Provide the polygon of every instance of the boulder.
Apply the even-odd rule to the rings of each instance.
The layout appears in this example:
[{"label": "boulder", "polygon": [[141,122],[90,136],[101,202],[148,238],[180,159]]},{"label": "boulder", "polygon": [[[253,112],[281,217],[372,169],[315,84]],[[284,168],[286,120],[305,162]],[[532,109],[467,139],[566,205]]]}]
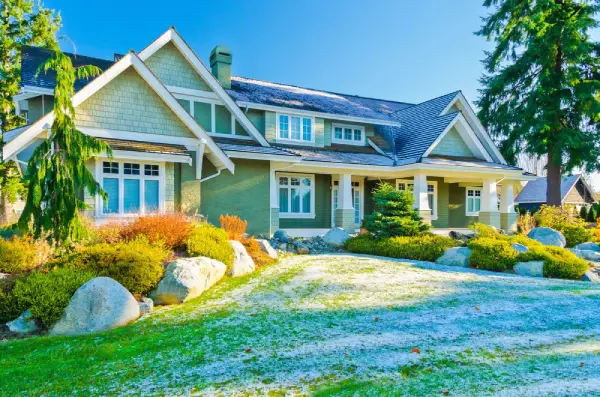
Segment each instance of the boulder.
[{"label": "boulder", "polygon": [[200,296],[203,292],[211,287],[223,277],[227,269],[226,265],[216,260],[204,257],[195,257],[191,258],[181,258],[169,263],[164,276],[150,296],[155,304],[160,305],[179,304]]},{"label": "boulder", "polygon": [[287,244],[285,243],[283,243],[279,245],[278,249],[283,250],[281,251],[286,251],[287,249]]},{"label": "boulder", "polygon": [[346,231],[341,228],[333,228],[327,232],[323,238],[326,243],[331,246],[336,247],[343,247],[345,242],[351,237]]},{"label": "boulder", "polygon": [[233,249],[234,255],[234,261],[231,267],[228,272],[228,275],[232,277],[237,277],[245,275],[254,272],[255,268],[255,265],[252,259],[241,242],[233,240],[230,240],[229,243]]},{"label": "boulder", "polygon": [[511,248],[512,248],[519,253],[525,253],[529,251],[529,250],[525,245],[517,243],[513,243],[511,246]]},{"label": "boulder", "polygon": [[291,240],[291,238],[288,233],[284,230],[278,230],[274,233],[273,238],[280,241],[284,243],[286,243]]},{"label": "boulder", "polygon": [[30,310],[29,309],[24,312],[16,319],[7,323],[8,329],[12,332],[25,334],[26,333],[33,333],[39,331],[40,329],[36,319],[33,318]]},{"label": "boulder", "polygon": [[143,316],[143,314],[148,314],[152,312],[154,307],[154,303],[152,299],[145,297],[146,298],[142,298],[140,302],[139,301],[140,312]]},{"label": "boulder", "polygon": [[98,277],[89,281],[79,288],[72,297],[67,307],[58,321],[50,330],[51,335],[69,335],[84,334],[117,328],[137,319],[140,315],[139,305],[131,293],[115,280],[107,277]]},{"label": "boulder", "polygon": [[593,268],[587,271],[586,271],[582,277],[582,280],[585,281],[596,283],[600,283],[600,269],[596,268]]},{"label": "boulder", "polygon": [[298,242],[297,241],[294,245],[295,249],[298,254],[309,254],[310,250],[308,246],[302,243]]},{"label": "boulder", "polygon": [[543,261],[529,261],[525,262],[519,262],[512,268],[516,273],[523,276],[536,277],[543,277],[543,273],[544,263]]},{"label": "boulder", "polygon": [[473,237],[473,233],[466,233],[458,231],[453,230],[449,232],[449,237],[457,241],[463,242],[467,242],[469,240]]},{"label": "boulder", "polygon": [[577,250],[587,251],[591,251],[600,252],[600,245],[597,244],[592,242],[585,242],[587,243],[582,243],[575,246],[573,248]]},{"label": "boulder", "polygon": [[564,236],[558,231],[550,228],[544,227],[539,227],[531,229],[527,236],[528,237],[539,242],[544,245],[551,246],[557,246],[563,248],[566,246],[566,240]]},{"label": "boulder", "polygon": [[582,259],[594,262],[600,262],[600,252],[590,250],[570,249],[568,249],[578,257]]},{"label": "boulder", "polygon": [[436,263],[441,265],[463,267],[469,267],[469,259],[472,253],[471,249],[464,247],[455,247],[453,248],[449,248],[445,250],[444,255],[437,259]]},{"label": "boulder", "polygon": [[275,259],[277,258],[277,253],[273,247],[271,245],[268,240],[264,239],[257,239],[258,244],[259,243],[261,250],[272,258]]}]

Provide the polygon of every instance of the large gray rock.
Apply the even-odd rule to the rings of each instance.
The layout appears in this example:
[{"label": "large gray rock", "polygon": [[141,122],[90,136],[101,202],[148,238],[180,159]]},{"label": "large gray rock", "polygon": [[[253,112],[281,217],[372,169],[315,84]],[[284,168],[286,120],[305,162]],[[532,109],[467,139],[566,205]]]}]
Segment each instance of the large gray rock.
[{"label": "large gray rock", "polygon": [[295,242],[294,245],[296,252],[297,253],[302,255],[309,254],[310,250],[308,246],[300,242]]},{"label": "large gray rock", "polygon": [[342,247],[346,241],[351,237],[346,231],[341,228],[333,228],[327,232],[323,238],[326,243],[331,246],[336,247]]},{"label": "large gray rock", "polygon": [[280,241],[284,243],[286,243],[291,240],[291,238],[288,233],[284,230],[278,230],[274,233],[273,238]]},{"label": "large gray rock", "polygon": [[600,252],[600,247],[598,244],[591,242],[585,242],[587,243],[582,243],[575,246],[573,248],[577,250],[587,251],[591,251]]},{"label": "large gray rock", "polygon": [[7,323],[8,328],[12,332],[25,334],[28,333],[33,333],[41,330],[36,320],[32,316],[31,312],[29,309],[24,312],[16,319]]},{"label": "large gray rock", "polygon": [[51,328],[50,333],[54,335],[69,335],[84,334],[117,328],[137,319],[140,315],[140,309],[138,303],[131,293],[115,280],[107,277],[97,277],[87,282],[76,291],[58,322]]},{"label": "large gray rock", "polygon": [[259,243],[261,250],[272,258],[275,259],[277,258],[277,253],[273,247],[271,245],[268,240],[264,239],[257,239],[258,244]]},{"label": "large gray rock", "polygon": [[199,296],[222,278],[226,271],[226,265],[216,260],[204,257],[195,257],[191,258],[180,258],[168,264],[165,274],[155,290],[150,294],[155,304],[160,305],[179,304]]},{"label": "large gray rock", "polygon": [[566,240],[564,236],[558,231],[550,228],[544,227],[537,227],[539,228],[534,228],[528,233],[527,237],[537,241],[544,245],[551,246],[557,246],[563,248],[566,246]]},{"label": "large gray rock", "polygon": [[152,299],[151,298],[143,297],[139,303],[140,310],[140,314],[148,314],[152,312],[154,307],[154,303]]},{"label": "large gray rock", "polygon": [[251,273],[255,271],[255,265],[252,259],[241,242],[233,240],[229,241],[234,253],[234,260],[233,264],[229,270],[228,275],[232,277],[237,277],[245,275]]},{"label": "large gray rock", "polygon": [[578,257],[582,259],[594,262],[600,262],[600,252],[590,250],[570,249],[570,251],[576,255]]},{"label": "large gray rock", "polygon": [[598,268],[593,268],[587,271],[586,271],[582,277],[582,280],[585,281],[597,283],[600,283],[600,269]]},{"label": "large gray rock", "polygon": [[529,251],[529,250],[525,245],[517,243],[513,243],[512,245],[511,243],[511,248],[512,248],[519,253],[525,253]]},{"label": "large gray rock", "polygon": [[445,250],[444,255],[437,259],[436,263],[441,265],[463,267],[469,267],[469,259],[472,253],[471,249],[464,247],[455,247],[453,248],[449,248]]},{"label": "large gray rock", "polygon": [[460,242],[466,242],[472,238],[473,238],[473,232],[464,232],[453,230],[452,230],[448,233],[449,237]]},{"label": "large gray rock", "polygon": [[536,277],[543,277],[543,273],[544,263],[543,261],[529,261],[525,262],[519,262],[512,268],[516,273],[523,276]]}]

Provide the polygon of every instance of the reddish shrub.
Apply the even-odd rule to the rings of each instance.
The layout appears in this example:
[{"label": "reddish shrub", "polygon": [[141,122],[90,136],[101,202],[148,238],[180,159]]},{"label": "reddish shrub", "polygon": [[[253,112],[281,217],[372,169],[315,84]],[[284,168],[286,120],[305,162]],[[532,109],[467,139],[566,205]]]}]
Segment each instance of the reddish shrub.
[{"label": "reddish shrub", "polygon": [[247,221],[243,220],[237,216],[230,215],[221,215],[219,219],[222,227],[227,233],[229,237],[229,240],[236,240],[242,242],[247,226]]},{"label": "reddish shrub", "polygon": [[253,237],[242,240],[242,243],[245,247],[247,252],[252,258],[256,266],[258,267],[271,264],[275,262],[275,259],[271,258],[269,255],[262,251],[258,242]]}]

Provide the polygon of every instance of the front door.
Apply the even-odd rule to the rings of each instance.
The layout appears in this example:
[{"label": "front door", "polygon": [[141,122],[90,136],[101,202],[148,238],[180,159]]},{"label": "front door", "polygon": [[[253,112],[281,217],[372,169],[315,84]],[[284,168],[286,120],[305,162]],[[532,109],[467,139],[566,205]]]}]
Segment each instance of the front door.
[{"label": "front door", "polygon": [[[364,196],[363,191],[363,186],[362,181],[355,180],[357,181],[352,181],[352,196],[354,212],[354,224],[357,229],[360,228],[364,214],[363,205]],[[335,180],[334,179],[332,189],[332,202],[331,223],[332,227],[335,227],[335,211],[338,207],[339,185],[339,181]]]}]

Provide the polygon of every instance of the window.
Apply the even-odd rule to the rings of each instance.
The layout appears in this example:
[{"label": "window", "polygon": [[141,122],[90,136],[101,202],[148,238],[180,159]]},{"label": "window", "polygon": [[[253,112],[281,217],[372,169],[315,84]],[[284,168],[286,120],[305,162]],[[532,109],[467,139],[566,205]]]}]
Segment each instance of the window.
[{"label": "window", "polygon": [[314,218],[314,203],[315,199],[314,190],[314,175],[286,174],[277,174],[277,178],[279,197],[279,201],[280,217],[285,218]]},{"label": "window", "polygon": [[333,132],[332,141],[334,143],[344,144],[351,145],[365,145],[366,139],[364,127],[360,126],[356,126],[339,124],[333,124],[332,127]]},{"label": "window", "polygon": [[[360,225],[362,221],[363,216],[362,211],[362,187],[361,182],[357,181],[351,181],[352,193],[352,206],[354,209],[354,222],[356,225]],[[332,198],[332,225],[334,225],[335,217],[335,211],[338,207],[339,187],[339,181],[333,181]]]},{"label": "window", "polygon": [[476,188],[468,187],[466,190],[467,197],[466,198],[466,216],[478,216],[479,212],[481,208],[481,188]]},{"label": "window", "polygon": [[105,203],[100,200],[101,215],[118,215],[122,216],[158,212],[160,208],[160,201],[161,189],[164,189],[164,183],[160,181],[163,176],[163,170],[159,164],[144,164],[129,162],[114,162],[104,161],[101,168],[102,172],[101,181],[102,186],[108,195],[108,199]]},{"label": "window", "polygon": [[[438,217],[437,198],[437,181],[427,181],[428,204],[431,211],[431,219],[436,221]],[[397,180],[397,189],[401,191],[407,191],[405,190],[413,191],[414,187],[414,182],[407,180]]]},{"label": "window", "polygon": [[201,125],[203,129],[211,135],[222,137],[233,137],[237,139],[250,139],[248,134],[232,113],[223,105],[221,101],[214,99],[195,97],[193,100],[187,99],[191,96],[185,95],[176,95],[177,100],[188,113]]},{"label": "window", "polygon": [[313,142],[313,119],[309,117],[305,117],[282,114],[279,114],[277,127],[278,131],[277,136],[279,140],[288,140],[302,142]]}]

